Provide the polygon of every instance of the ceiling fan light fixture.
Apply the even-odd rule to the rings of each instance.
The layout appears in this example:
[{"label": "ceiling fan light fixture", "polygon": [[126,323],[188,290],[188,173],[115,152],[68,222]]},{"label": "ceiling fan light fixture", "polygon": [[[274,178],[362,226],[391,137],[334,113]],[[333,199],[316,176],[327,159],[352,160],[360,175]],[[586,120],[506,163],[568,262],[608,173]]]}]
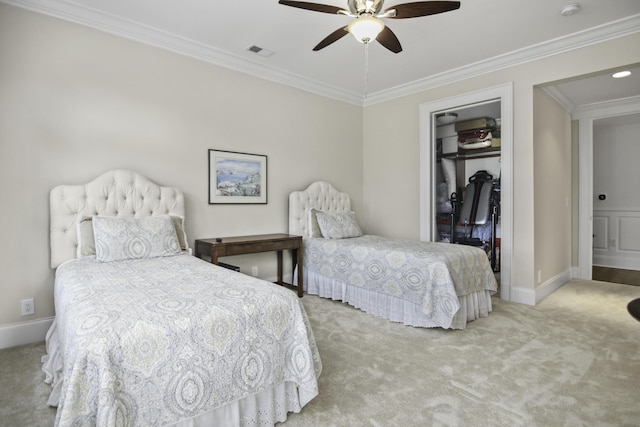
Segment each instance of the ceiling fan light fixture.
[{"label": "ceiling fan light fixture", "polygon": [[383,30],[385,25],[381,19],[368,15],[363,15],[353,20],[348,26],[348,31],[360,42],[365,44],[375,40],[379,33]]}]

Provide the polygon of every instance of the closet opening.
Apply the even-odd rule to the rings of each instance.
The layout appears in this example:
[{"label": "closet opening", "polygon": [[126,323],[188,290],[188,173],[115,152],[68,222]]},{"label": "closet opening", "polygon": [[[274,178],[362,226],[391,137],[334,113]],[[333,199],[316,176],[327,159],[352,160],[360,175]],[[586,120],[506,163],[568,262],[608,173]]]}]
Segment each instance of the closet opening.
[{"label": "closet opening", "polygon": [[420,106],[421,139],[420,144],[420,214],[421,240],[478,246],[485,250],[500,285],[500,297],[509,301],[511,282],[512,206],[512,85],[508,84],[501,86],[432,102]]}]

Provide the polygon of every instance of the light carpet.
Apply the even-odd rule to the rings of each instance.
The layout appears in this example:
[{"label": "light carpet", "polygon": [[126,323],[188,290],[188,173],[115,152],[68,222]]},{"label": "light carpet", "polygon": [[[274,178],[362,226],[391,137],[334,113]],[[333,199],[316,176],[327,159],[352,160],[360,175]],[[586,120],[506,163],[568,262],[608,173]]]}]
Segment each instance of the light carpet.
[{"label": "light carpet", "polygon": [[[640,324],[626,312],[628,301],[640,297],[640,287],[592,281],[571,281],[534,307],[493,299],[494,310],[489,317],[470,322],[465,330],[450,330],[413,328],[374,317],[344,304],[308,295],[303,298],[322,357],[323,371],[319,380],[320,394],[297,414],[290,414],[285,426],[626,426],[640,426]],[[44,351],[43,343],[0,351],[0,424],[11,426],[51,426],[55,412],[45,405],[49,387],[44,384],[39,360]]]}]

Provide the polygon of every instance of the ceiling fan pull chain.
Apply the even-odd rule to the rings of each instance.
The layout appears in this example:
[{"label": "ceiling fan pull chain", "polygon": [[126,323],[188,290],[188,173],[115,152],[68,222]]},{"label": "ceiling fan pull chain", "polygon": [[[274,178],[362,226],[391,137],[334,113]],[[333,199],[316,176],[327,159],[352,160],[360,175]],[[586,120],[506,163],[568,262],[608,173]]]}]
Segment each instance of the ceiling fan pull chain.
[{"label": "ceiling fan pull chain", "polygon": [[364,43],[365,51],[365,66],[364,87],[364,97],[362,98],[367,99],[368,83],[368,43]]}]

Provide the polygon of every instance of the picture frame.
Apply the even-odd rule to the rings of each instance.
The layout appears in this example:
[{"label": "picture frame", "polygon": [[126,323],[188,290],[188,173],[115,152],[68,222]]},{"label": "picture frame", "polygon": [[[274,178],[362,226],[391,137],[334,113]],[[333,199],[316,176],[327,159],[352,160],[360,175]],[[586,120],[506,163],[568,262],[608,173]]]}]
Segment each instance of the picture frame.
[{"label": "picture frame", "polygon": [[209,171],[209,204],[267,204],[267,156],[265,155],[210,149],[208,153]]}]

